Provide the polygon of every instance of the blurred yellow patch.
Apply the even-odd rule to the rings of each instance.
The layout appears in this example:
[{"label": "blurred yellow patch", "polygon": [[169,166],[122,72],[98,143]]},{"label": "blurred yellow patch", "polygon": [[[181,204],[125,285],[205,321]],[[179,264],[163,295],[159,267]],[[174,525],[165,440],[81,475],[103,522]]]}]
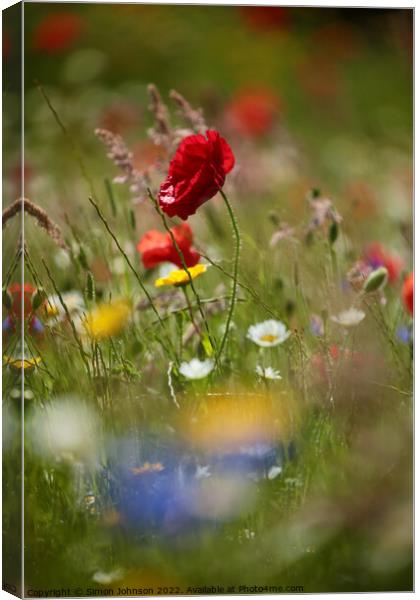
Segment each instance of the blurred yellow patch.
[{"label": "blurred yellow patch", "polygon": [[[183,268],[179,270],[175,270],[168,275],[160,278],[155,281],[155,286],[160,287],[168,285],[180,286],[188,284],[191,281],[187,273]],[[207,271],[207,266],[203,264],[198,264],[193,267],[189,268],[188,269],[191,279],[194,279]]]},{"label": "blurred yellow patch", "polygon": [[270,444],[277,441],[286,441],[292,435],[298,420],[297,408],[292,394],[288,392],[274,395],[249,392],[236,393],[208,394],[204,402],[192,413],[185,416],[181,425],[181,430],[190,444],[205,451],[236,452],[247,446]]},{"label": "blurred yellow patch", "polygon": [[126,325],[131,315],[131,304],[126,300],[119,300],[117,301],[104,304],[99,306],[86,316],[83,325],[88,335],[95,339],[101,339],[118,335]]}]

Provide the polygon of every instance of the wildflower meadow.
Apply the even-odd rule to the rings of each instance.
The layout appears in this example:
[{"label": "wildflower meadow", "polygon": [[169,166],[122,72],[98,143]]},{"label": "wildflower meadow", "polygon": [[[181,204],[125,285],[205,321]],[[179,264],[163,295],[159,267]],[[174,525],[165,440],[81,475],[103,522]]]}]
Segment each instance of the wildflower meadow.
[{"label": "wildflower meadow", "polygon": [[[413,274],[412,195],[412,10],[58,3],[19,4],[3,13],[3,138],[6,149],[3,175],[3,588],[22,597],[58,597],[393,591],[412,591],[412,452]],[[24,158],[20,146],[20,92],[23,100]],[[22,37],[24,73],[20,72]]]}]

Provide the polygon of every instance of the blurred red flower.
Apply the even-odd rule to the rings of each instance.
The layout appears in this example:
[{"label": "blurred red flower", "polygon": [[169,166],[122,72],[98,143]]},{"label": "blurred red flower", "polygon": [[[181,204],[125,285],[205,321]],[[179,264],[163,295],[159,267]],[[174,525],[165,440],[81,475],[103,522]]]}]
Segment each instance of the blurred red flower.
[{"label": "blurred red flower", "polygon": [[[168,232],[162,233],[156,230],[149,230],[142,238],[136,248],[140,253],[142,257],[142,261],[145,268],[152,268],[163,262],[170,262],[182,268],[182,262]],[[196,265],[200,258],[199,253],[192,247],[193,239],[193,233],[187,222],[173,228],[171,230],[177,244],[183,255],[187,267],[191,267]]]},{"label": "blurred red flower", "polygon": [[412,272],[405,278],[402,290],[402,298],[405,305],[409,313],[413,316],[414,310],[414,273]]},{"label": "blurred red flower", "polygon": [[32,306],[32,296],[36,292],[36,288],[30,284],[26,284],[22,287],[21,283],[15,283],[6,288],[11,301],[11,305],[8,309],[6,318],[3,322],[2,330],[4,334],[13,334],[17,332],[16,325],[22,322],[22,304],[23,302],[24,320],[28,320],[27,324],[31,335],[39,335],[43,333],[44,328],[41,322],[36,316]]},{"label": "blurred red flower", "polygon": [[297,76],[300,81],[303,88],[312,98],[326,106],[331,110],[331,105],[326,104],[327,99],[329,101],[335,100],[342,90],[341,74],[336,63],[331,55],[325,55],[318,51],[313,53],[306,59],[298,65]]},{"label": "blurred red flower", "polygon": [[374,242],[368,245],[364,253],[364,259],[373,270],[383,266],[387,269],[389,282],[392,283],[397,280],[403,267],[403,260],[398,256],[392,255],[385,250],[382,244]]},{"label": "blurred red flower", "polygon": [[10,295],[12,299],[12,306],[10,311],[17,319],[21,319],[22,309],[22,290],[23,292],[23,298],[24,314],[25,318],[32,313],[32,308],[32,301],[31,303],[32,296],[36,290],[34,286],[30,284],[26,284],[22,287],[20,283],[15,283],[10,285],[7,290]]},{"label": "blurred red flower", "polygon": [[39,50],[52,54],[68,49],[78,41],[83,32],[84,26],[84,22],[82,18],[76,14],[63,12],[49,15],[40,22],[35,30],[33,40],[34,47]]},{"label": "blurred red flower", "polygon": [[331,374],[335,369],[343,368],[351,372],[356,371],[360,373],[363,368],[367,368],[372,363],[372,358],[366,354],[346,348],[340,348],[340,346],[333,344],[327,350],[328,355],[318,352],[312,356],[311,362],[315,375],[319,381],[326,382]]},{"label": "blurred red flower", "polygon": [[167,178],[161,185],[159,195],[159,202],[163,211],[171,217],[177,216],[184,220],[194,213],[205,202],[213,197],[224,185],[226,174],[232,170],[235,161],[233,153],[226,140],[213,130],[208,130],[205,135],[199,134],[186,137],[179,146],[170,164]]},{"label": "blurred red flower", "polygon": [[256,30],[262,31],[282,29],[288,24],[290,13],[285,7],[244,6],[243,6],[239,6],[240,13],[247,25]]},{"label": "blurred red flower", "polygon": [[2,44],[2,54],[3,58],[8,58],[10,54],[11,50],[11,42],[9,34],[7,32],[3,31]]},{"label": "blurred red flower", "polygon": [[257,89],[243,90],[238,92],[227,107],[226,114],[229,125],[241,134],[249,136],[259,136],[268,133],[272,127],[279,110],[279,100],[277,96],[269,90],[264,88],[255,88]]},{"label": "blurred red flower", "polygon": [[360,53],[362,41],[354,27],[347,23],[341,22],[330,22],[319,27],[311,36],[311,44],[313,48],[317,48],[317,51],[325,53],[326,56],[333,56],[336,60],[340,60],[353,58]]}]

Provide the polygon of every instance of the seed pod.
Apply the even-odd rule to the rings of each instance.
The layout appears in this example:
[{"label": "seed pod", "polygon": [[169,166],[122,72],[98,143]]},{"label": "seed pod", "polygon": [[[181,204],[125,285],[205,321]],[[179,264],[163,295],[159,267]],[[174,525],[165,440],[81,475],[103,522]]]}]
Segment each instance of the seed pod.
[{"label": "seed pod", "polygon": [[296,306],[293,300],[287,300],[285,305],[285,309],[286,313],[289,318],[292,316],[295,311]]},{"label": "seed pod", "polygon": [[3,306],[4,306],[6,310],[11,310],[13,305],[13,301],[12,297],[10,293],[7,289],[4,288],[2,294],[2,298]]},{"label": "seed pod", "polygon": [[380,267],[371,273],[365,281],[363,286],[363,290],[365,293],[369,293],[373,292],[377,290],[385,285],[388,279],[388,270],[384,267]]},{"label": "seed pod", "polygon": [[129,217],[130,215],[130,224],[133,230],[136,230],[136,219],[135,214],[133,210],[130,210]]},{"label": "seed pod", "polygon": [[45,299],[45,292],[43,288],[39,286],[32,295],[31,300],[31,304],[33,312],[34,311],[38,310],[44,301]]},{"label": "seed pod", "polygon": [[93,274],[89,270],[87,274],[86,287],[86,296],[89,301],[94,301],[95,299],[95,284]]},{"label": "seed pod", "polygon": [[280,219],[278,215],[275,211],[270,211],[268,215],[269,220],[271,221],[274,226],[279,227],[280,225]]},{"label": "seed pod", "polygon": [[80,245],[79,250],[79,254],[78,258],[81,265],[85,270],[88,270],[89,268],[87,257],[84,249],[82,245]]},{"label": "seed pod", "polygon": [[339,227],[337,221],[332,221],[334,222],[330,225],[329,232],[329,241],[332,246],[338,238],[339,231]]}]

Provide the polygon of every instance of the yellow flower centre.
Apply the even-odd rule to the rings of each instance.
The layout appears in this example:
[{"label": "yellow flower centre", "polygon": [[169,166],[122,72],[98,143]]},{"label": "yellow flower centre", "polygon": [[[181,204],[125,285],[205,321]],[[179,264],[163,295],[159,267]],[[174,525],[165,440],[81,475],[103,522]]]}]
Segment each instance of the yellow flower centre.
[{"label": "yellow flower centre", "polygon": [[276,335],[271,334],[267,334],[260,337],[261,342],[262,341],[272,343],[270,342],[275,342],[278,338],[278,336]]},{"label": "yellow flower centre", "polygon": [[51,303],[47,301],[46,306],[45,304],[45,309],[47,316],[52,317],[56,316],[59,314],[59,310],[57,306],[57,305]]}]

